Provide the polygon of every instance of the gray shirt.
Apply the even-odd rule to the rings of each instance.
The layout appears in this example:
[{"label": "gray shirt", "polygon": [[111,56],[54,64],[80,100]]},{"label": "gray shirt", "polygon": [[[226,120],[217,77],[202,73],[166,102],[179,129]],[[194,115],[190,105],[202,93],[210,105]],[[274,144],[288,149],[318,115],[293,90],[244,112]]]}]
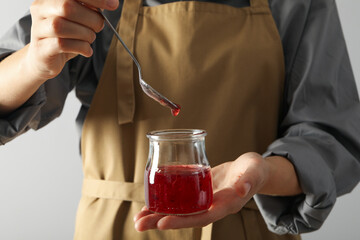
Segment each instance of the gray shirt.
[{"label": "gray shirt", "polygon": [[[355,83],[339,19],[337,8],[334,0],[294,0],[290,1],[278,0],[268,0],[282,41],[285,58],[286,74],[283,109],[277,140],[270,145],[264,156],[279,155],[288,158],[294,165],[304,194],[288,197],[256,195],[255,199],[270,230],[280,234],[287,233],[303,233],[318,229],[327,217],[335,203],[337,196],[350,192],[360,180],[360,106]],[[21,107],[7,116],[0,119],[0,144],[4,144],[30,129],[38,129],[44,126],[60,115],[68,93],[74,89],[78,98],[82,104],[77,120],[79,127],[82,125],[101,74],[112,36],[110,29],[106,27],[98,36],[93,44],[94,54],[90,59],[79,56],[68,62],[62,72],[55,78],[48,81]],[[23,47],[30,39],[31,18],[28,13],[18,21],[0,40],[0,59]],[[210,0],[238,7],[249,6],[249,0]],[[121,14],[121,5],[118,10],[113,12],[104,11],[115,26]],[[145,5],[154,6],[170,0],[144,0]]]}]

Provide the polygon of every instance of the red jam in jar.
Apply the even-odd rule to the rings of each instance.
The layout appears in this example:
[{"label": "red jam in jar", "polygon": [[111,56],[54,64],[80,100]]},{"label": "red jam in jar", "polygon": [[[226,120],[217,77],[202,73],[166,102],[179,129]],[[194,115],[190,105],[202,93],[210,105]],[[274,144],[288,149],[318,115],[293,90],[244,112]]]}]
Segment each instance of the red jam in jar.
[{"label": "red jam in jar", "polygon": [[206,211],[211,206],[213,198],[212,184],[210,167],[198,165],[171,165],[167,166],[160,166],[153,170],[150,169],[145,171],[145,198],[146,204],[149,210],[156,213],[174,215],[187,215],[199,213]]}]

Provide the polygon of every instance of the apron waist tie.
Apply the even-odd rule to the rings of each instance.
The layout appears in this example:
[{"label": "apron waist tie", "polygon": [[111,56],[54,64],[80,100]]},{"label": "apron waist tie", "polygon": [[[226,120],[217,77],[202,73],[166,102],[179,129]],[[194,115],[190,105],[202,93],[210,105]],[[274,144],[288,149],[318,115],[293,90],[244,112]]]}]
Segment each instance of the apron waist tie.
[{"label": "apron waist tie", "polygon": [[144,203],[144,184],[142,183],[127,182],[113,181],[93,179],[83,179],[82,194],[85,196],[97,198],[109,199],[127,201],[141,202]]}]

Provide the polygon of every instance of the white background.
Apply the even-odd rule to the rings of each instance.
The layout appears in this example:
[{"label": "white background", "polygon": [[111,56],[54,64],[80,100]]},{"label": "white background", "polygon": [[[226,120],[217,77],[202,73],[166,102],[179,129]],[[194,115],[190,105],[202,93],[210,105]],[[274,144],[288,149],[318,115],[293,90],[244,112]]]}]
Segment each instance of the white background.
[{"label": "white background", "polygon": [[[72,239],[73,235],[76,209],[80,197],[82,173],[78,147],[78,136],[74,122],[80,105],[72,92],[69,96],[62,116],[47,127],[36,132],[31,131],[0,148],[0,240],[49,240],[61,240]],[[358,187],[350,194],[339,198],[335,207],[320,231],[303,235],[303,240],[355,240],[360,239],[360,188]],[[360,0],[338,0],[338,6],[355,76],[360,87],[360,14]],[[4,34],[7,29],[21,16],[26,12],[33,0],[21,0],[9,1],[1,0],[0,17],[0,35]]]}]

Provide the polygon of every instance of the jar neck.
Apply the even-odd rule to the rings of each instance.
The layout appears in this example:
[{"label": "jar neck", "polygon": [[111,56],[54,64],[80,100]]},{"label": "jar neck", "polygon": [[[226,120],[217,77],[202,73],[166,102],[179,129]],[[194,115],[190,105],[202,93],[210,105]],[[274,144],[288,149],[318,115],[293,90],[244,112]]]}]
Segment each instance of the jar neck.
[{"label": "jar neck", "polygon": [[193,136],[186,135],[189,133],[180,132],[182,133],[176,132],[174,138],[173,133],[173,129],[172,132],[168,134],[167,132],[156,133],[156,137],[150,137],[148,136],[150,141],[149,158],[148,164],[151,164],[159,166],[164,165],[199,165],[208,166],[209,164],[207,160],[205,148],[205,137],[206,133]]},{"label": "jar neck", "polygon": [[159,141],[185,141],[192,140],[194,141],[204,139],[207,134],[205,130],[195,129],[171,129],[167,130],[163,130],[153,131],[148,133],[147,136],[150,140]]}]

